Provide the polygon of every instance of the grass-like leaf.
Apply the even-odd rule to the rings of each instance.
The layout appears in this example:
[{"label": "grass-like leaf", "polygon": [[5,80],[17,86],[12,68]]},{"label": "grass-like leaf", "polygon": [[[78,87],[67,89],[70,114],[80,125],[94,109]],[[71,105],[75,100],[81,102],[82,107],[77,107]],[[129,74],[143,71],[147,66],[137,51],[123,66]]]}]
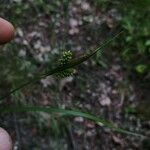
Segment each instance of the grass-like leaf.
[{"label": "grass-like leaf", "polygon": [[94,122],[98,125],[110,128],[111,129],[120,133],[122,133],[130,135],[144,137],[143,135],[128,131],[124,129],[119,128],[115,126],[111,123],[101,118],[97,117],[94,115],[84,112],[83,112],[76,110],[70,110],[58,108],[45,107],[31,106],[14,106],[12,107],[0,107],[0,113],[9,113],[14,112],[18,113],[23,112],[44,112],[52,114],[57,113],[63,116],[79,116],[90,120]]},{"label": "grass-like leaf", "polygon": [[62,71],[65,71],[67,69],[72,68],[84,62],[85,61],[86,61],[99,51],[102,53],[102,49],[105,47],[120,35],[123,31],[121,31],[112,38],[104,42],[102,45],[92,52],[83,56],[82,56],[79,58],[74,59],[64,65],[57,66],[57,67],[53,69],[42,75],[40,75],[37,77],[36,77],[30,81],[28,81],[25,83],[12,90],[8,93],[5,95],[1,97],[0,96],[0,100],[1,100],[9,96],[15,92],[23,88],[28,85],[36,82],[43,78],[47,77],[48,76],[53,75]]}]

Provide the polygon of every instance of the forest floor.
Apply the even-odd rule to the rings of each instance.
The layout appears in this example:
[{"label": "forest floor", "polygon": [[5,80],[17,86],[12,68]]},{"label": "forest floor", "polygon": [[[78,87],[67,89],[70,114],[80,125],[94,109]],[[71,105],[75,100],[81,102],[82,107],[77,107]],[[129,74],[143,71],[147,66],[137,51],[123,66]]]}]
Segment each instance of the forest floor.
[{"label": "forest floor", "polygon": [[[142,116],[142,105],[139,109],[139,105],[144,94],[137,85],[129,81],[126,75],[126,70],[119,55],[119,48],[112,48],[108,47],[104,48],[102,56],[98,55],[78,66],[74,75],[70,77],[59,79],[55,77],[48,77],[35,84],[23,89],[5,100],[5,104],[13,105],[15,103],[20,103],[37,106],[52,106],[62,108],[76,108],[84,112],[88,112],[113,123],[117,126],[132,132],[142,134],[146,137],[133,136],[115,132],[110,129],[96,125],[92,122],[81,117],[68,117],[60,118],[57,114],[53,116],[45,113],[29,113],[1,115],[0,121],[0,125],[8,130],[12,137],[14,144],[13,150],[83,150],[145,150],[150,148],[150,141],[148,137],[150,136],[150,120]],[[30,1],[22,2],[22,8],[18,2],[9,5],[5,4],[1,5],[2,9],[1,16],[7,18],[15,23],[16,33],[14,40],[8,45],[3,46],[1,50],[5,51],[9,48],[13,51],[14,49],[20,59],[25,63],[20,66],[26,68],[26,76],[30,76],[35,73],[44,69],[45,67],[52,66],[57,63],[54,57],[59,55],[62,50],[67,49],[71,50],[76,57],[98,47],[104,40],[118,32],[116,28],[118,20],[121,16],[114,7],[105,11],[97,8],[88,1],[75,0],[65,4],[57,3],[53,0],[51,7],[54,6],[54,8],[50,8],[43,4],[43,7]],[[15,14],[8,17],[8,12]],[[34,66],[36,64],[36,70],[33,74]],[[36,63],[32,65],[32,61]]]}]

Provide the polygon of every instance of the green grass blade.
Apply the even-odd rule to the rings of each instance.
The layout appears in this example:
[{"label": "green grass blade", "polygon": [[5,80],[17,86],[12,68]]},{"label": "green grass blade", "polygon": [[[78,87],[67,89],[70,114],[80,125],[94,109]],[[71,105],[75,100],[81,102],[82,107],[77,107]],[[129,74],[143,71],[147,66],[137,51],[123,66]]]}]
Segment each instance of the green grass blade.
[{"label": "green grass blade", "polygon": [[102,49],[105,47],[120,35],[123,31],[121,31],[112,38],[106,41],[99,47],[97,49],[90,53],[80,57],[81,58],[77,58],[62,66],[59,66],[52,70],[47,73],[48,74],[42,75],[42,78],[47,76],[52,75],[61,71],[63,71],[67,69],[75,67],[80,64],[89,59],[93,56],[99,51],[102,53]]},{"label": "green grass blade", "polygon": [[4,113],[19,112],[17,113],[24,112],[42,112],[40,111],[52,114],[53,113],[58,113],[62,115],[63,116],[79,116],[90,120],[94,122],[98,125],[99,125],[110,128],[111,129],[118,132],[131,135],[137,136],[144,137],[143,135],[131,132],[114,126],[113,124],[101,118],[100,118],[88,113],[79,111],[77,110],[71,110],[56,108],[46,107],[30,106],[16,106],[12,107],[9,107],[5,108],[7,107],[1,108],[0,106],[0,113]]},{"label": "green grass blade", "polygon": [[41,79],[54,74],[58,73],[67,69],[75,67],[80,64],[84,62],[85,61],[86,61],[99,51],[101,51],[102,54],[102,49],[105,47],[120,35],[123,31],[121,31],[112,38],[108,40],[105,41],[102,45],[92,52],[83,56],[79,58],[77,58],[64,65],[60,66],[58,66],[52,70],[48,72],[45,74],[41,75],[37,77],[36,77],[30,81],[28,81],[25,83],[12,90],[8,93],[5,95],[1,97],[0,96],[0,100],[1,100],[9,96],[15,92],[27,86],[40,80]]}]

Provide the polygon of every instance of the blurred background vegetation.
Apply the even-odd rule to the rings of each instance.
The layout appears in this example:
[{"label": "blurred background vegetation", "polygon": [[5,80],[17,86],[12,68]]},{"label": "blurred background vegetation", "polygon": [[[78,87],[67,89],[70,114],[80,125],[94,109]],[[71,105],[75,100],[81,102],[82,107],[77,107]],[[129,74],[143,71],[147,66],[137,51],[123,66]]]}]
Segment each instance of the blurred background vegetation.
[{"label": "blurred background vegetation", "polygon": [[[108,38],[123,30],[123,34],[106,48],[105,47],[102,57],[99,53],[90,60],[78,67],[75,74],[71,77],[60,79],[53,77],[46,78],[17,92],[11,96],[5,99],[0,101],[0,105],[3,106],[18,104],[20,105],[53,106],[61,108],[75,108],[95,114],[115,123],[131,131],[140,133],[148,136],[150,112],[149,106],[150,68],[150,27],[149,23],[150,17],[150,0],[144,0],[74,0],[0,0],[0,16],[12,22],[16,29],[15,37],[13,41],[0,47],[0,66],[1,70],[0,75],[0,95],[3,96],[13,89],[36,76],[45,72],[56,66],[61,55],[64,50],[71,50],[76,58],[96,48]],[[31,149],[35,150],[40,149],[46,150],[51,149],[88,149],[125,149],[150,149],[149,140],[136,137],[125,136],[100,127],[95,126],[92,122],[85,120],[81,117],[67,118],[63,118],[57,115],[48,115],[44,113],[38,113],[36,114],[29,113],[25,114],[1,114],[0,125],[10,131],[12,137],[13,137],[16,149]]]}]

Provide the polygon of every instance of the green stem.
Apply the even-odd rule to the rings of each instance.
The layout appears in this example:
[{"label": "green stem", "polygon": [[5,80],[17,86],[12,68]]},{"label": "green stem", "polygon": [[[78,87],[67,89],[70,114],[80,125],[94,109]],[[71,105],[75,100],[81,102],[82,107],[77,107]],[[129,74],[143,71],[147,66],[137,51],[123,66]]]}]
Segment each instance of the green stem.
[{"label": "green stem", "polygon": [[103,48],[107,45],[109,44],[120,35],[123,31],[121,31],[112,38],[104,42],[102,45],[92,52],[86,55],[79,58],[74,59],[68,63],[64,65],[60,66],[57,67],[50,71],[45,74],[42,75],[38,77],[34,77],[36,78],[30,81],[28,81],[25,83],[12,90],[8,93],[0,98],[0,100],[7,98],[9,96],[15,92],[25,87],[26,86],[27,86],[38,81],[39,80],[51,75],[58,73],[67,69],[72,68],[78,65],[92,57],[94,55]]}]

